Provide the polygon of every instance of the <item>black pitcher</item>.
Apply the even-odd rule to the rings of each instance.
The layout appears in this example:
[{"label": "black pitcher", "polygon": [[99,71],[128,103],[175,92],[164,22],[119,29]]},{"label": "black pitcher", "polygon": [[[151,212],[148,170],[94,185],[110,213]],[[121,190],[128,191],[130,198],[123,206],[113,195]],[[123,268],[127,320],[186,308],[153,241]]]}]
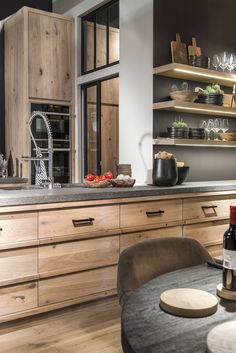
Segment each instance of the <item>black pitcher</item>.
[{"label": "black pitcher", "polygon": [[153,170],[153,184],[159,186],[172,186],[176,185],[178,178],[178,173],[176,161],[175,159],[154,159]]}]

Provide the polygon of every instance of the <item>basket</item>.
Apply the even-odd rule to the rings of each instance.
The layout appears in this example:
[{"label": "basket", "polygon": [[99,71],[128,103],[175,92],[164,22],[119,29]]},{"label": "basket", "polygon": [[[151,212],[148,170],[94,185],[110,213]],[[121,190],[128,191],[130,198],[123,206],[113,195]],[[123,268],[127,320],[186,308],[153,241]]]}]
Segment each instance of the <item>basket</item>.
[{"label": "basket", "polygon": [[83,184],[84,187],[93,188],[103,188],[107,187],[111,185],[110,180],[106,180],[98,182],[90,181],[88,181],[84,179]]},{"label": "basket", "polygon": [[135,183],[135,179],[110,179],[111,184],[115,187],[133,187],[133,186]]},{"label": "basket", "polygon": [[230,141],[236,141],[236,132],[228,132],[222,133],[224,132],[220,133],[219,132],[219,136],[221,140]]},{"label": "basket", "polygon": [[198,95],[198,92],[190,91],[172,91],[174,92],[170,92],[169,94],[172,100],[174,100],[186,102],[193,102],[197,99]]}]

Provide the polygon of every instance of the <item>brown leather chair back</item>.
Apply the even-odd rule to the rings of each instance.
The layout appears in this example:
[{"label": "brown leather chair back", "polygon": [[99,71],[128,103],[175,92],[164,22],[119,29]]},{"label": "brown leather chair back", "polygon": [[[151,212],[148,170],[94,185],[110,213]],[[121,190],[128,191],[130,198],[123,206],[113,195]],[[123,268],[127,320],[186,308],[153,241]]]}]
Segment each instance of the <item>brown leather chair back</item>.
[{"label": "brown leather chair back", "polygon": [[212,258],[202,245],[194,239],[186,238],[170,237],[144,241],[136,244],[128,248],[121,253],[118,266],[118,270],[117,287],[120,304],[123,305],[127,298],[133,291],[152,279],[162,274],[183,268],[205,263]]}]

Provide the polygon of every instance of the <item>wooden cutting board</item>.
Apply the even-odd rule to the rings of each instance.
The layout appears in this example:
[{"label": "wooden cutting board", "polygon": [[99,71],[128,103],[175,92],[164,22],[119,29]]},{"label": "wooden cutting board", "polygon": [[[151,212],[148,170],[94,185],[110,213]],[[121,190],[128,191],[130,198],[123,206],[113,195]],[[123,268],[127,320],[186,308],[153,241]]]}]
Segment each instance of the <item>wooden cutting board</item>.
[{"label": "wooden cutting board", "polygon": [[228,290],[223,287],[222,283],[217,285],[217,295],[222,298],[228,300],[236,301],[236,291],[234,291]]},{"label": "wooden cutting board", "polygon": [[191,55],[195,55],[200,56],[201,54],[201,48],[197,46],[197,42],[195,37],[193,37],[192,40],[192,45],[189,45],[188,48],[188,53],[189,57]]},{"label": "wooden cutting board", "polygon": [[172,62],[186,64],[188,64],[187,51],[186,44],[181,42],[181,38],[179,33],[177,33],[176,36],[176,41],[171,41],[171,48]]},{"label": "wooden cutting board", "polygon": [[214,295],[204,291],[196,289],[188,288],[179,288],[175,289],[168,290],[162,293],[160,297],[160,307],[165,311],[171,314],[183,317],[197,318],[201,317],[205,317],[213,314],[217,311],[218,301]]},{"label": "wooden cutting board", "polygon": [[236,330],[236,321],[229,321],[222,324],[218,325],[210,331],[207,337],[207,352],[210,353],[235,353],[236,351],[236,338],[235,334]]}]

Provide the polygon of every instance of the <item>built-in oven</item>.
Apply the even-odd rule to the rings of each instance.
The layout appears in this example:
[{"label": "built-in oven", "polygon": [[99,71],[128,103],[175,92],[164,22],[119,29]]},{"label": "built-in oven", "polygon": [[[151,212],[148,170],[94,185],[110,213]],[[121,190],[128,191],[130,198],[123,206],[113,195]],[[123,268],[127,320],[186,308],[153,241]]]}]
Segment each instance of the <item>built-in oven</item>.
[{"label": "built-in oven", "polygon": [[[46,114],[50,125],[53,141],[53,171],[54,181],[60,183],[66,183],[70,182],[71,178],[71,165],[70,161],[71,151],[70,126],[70,107],[65,105],[41,104],[31,103],[31,111],[40,111]],[[48,144],[47,131],[44,123],[42,118],[38,115],[33,121],[31,126],[33,135],[35,139],[37,145],[41,150],[43,154],[47,152]],[[32,182],[34,182],[35,176],[35,169],[32,163],[31,173],[32,177]],[[31,147],[33,155],[35,155],[35,147],[33,143],[31,143]],[[47,170],[48,165],[46,160],[45,165]]]}]

